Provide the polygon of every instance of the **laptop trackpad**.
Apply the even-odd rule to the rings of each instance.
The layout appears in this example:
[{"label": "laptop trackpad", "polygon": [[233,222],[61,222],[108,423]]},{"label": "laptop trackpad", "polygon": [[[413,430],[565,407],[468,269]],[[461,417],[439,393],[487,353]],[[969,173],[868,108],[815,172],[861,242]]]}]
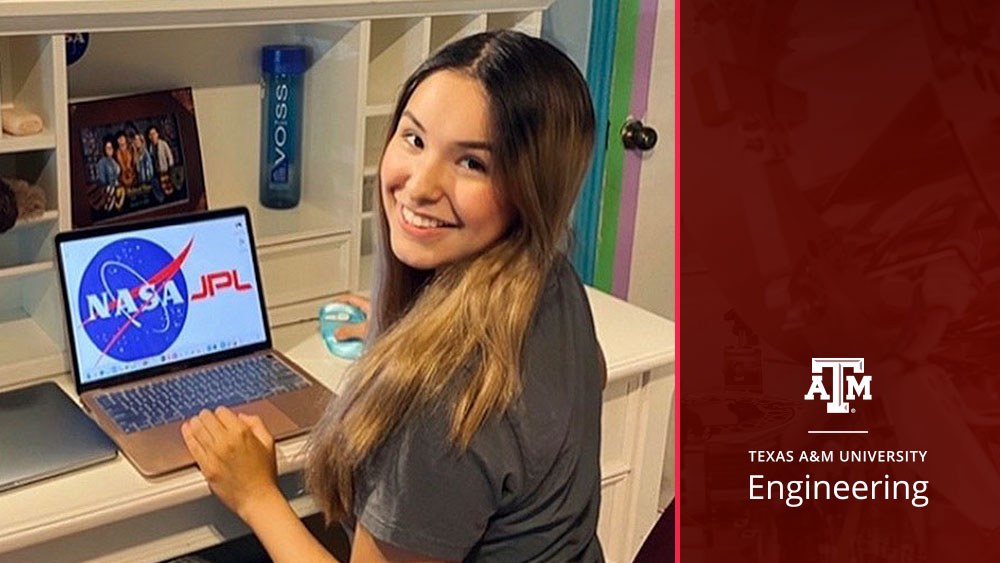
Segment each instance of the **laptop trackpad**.
[{"label": "laptop trackpad", "polygon": [[276,438],[289,435],[298,432],[301,427],[299,426],[277,408],[268,401],[255,401],[249,404],[233,407],[230,409],[237,413],[241,413],[259,416],[270,433]]}]

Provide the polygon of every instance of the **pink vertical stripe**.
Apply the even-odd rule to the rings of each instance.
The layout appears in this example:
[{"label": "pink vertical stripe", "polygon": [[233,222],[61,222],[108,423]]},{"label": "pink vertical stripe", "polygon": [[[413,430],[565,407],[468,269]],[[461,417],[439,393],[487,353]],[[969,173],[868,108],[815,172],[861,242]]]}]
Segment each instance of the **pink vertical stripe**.
[{"label": "pink vertical stripe", "polygon": [[[630,273],[642,157],[642,153],[629,149],[624,155],[621,202],[619,210],[618,233],[615,254],[612,293],[619,298],[627,299],[630,280]],[[632,118],[641,118],[645,116],[648,104],[657,12],[659,0],[640,0],[637,25],[633,83],[629,111]],[[620,142],[619,138],[611,142]]]}]

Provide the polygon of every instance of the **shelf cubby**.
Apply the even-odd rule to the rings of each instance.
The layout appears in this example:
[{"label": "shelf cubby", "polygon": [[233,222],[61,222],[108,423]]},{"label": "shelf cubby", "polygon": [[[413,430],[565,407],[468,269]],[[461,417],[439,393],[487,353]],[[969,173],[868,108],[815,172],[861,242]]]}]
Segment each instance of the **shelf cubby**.
[{"label": "shelf cubby", "polygon": [[59,227],[58,196],[58,159],[54,150],[41,150],[39,151],[0,154],[0,177],[22,179],[40,187],[45,194],[46,208],[41,216],[19,221],[9,230],[0,234],[0,276],[6,277],[26,272],[33,272],[52,265],[53,251],[53,238]]},{"label": "shelf cubby", "polygon": [[0,345],[4,351],[0,363],[0,386],[27,375],[42,376],[58,373],[66,369],[64,352],[65,346],[61,297],[55,271],[50,262],[48,268],[37,269],[18,276],[0,276],[0,330]]},{"label": "shelf cubby", "polygon": [[[360,38],[358,22],[337,22],[157,31],[137,31],[106,33],[92,36],[90,49],[83,59],[69,69],[69,91],[72,99],[100,98],[190,86],[193,92],[208,204],[211,209],[247,204],[253,217],[258,244],[265,246],[289,241],[350,232],[355,193],[351,186],[354,170],[355,139],[353,121],[359,106],[356,90],[341,88],[345,76],[357,76],[360,63],[357,55]],[[266,44],[306,44],[312,52],[312,62],[304,77],[302,148],[300,152],[302,195],[299,206],[289,210],[270,210],[258,204],[261,129],[261,87],[260,48]]]},{"label": "shelf cubby", "polygon": [[371,174],[377,171],[390,122],[390,115],[378,115],[380,116],[369,117],[365,119],[365,127],[364,174]]},{"label": "shelf cubby", "polygon": [[54,45],[54,38],[63,36],[26,36],[0,37],[0,113],[15,107],[36,113],[42,120],[44,129],[41,133],[25,136],[14,136],[0,130],[0,152],[6,153],[24,150],[51,149],[55,147],[54,125],[57,118],[57,107],[56,69],[65,62],[57,60],[57,54],[65,52]]},{"label": "shelf cubby", "polygon": [[512,29],[537,37],[541,34],[542,12],[538,11],[513,11],[509,12],[500,12],[487,14],[486,30]]},{"label": "shelf cubby", "polygon": [[24,226],[18,230],[0,234],[0,276],[16,275],[21,272],[30,272],[39,269],[53,267],[53,244],[54,235],[58,231],[57,224],[52,221],[44,221]]},{"label": "shelf cubby", "polygon": [[365,255],[372,254],[374,250],[374,228],[375,230],[374,219],[371,215],[362,219],[362,229],[360,243],[360,247],[361,255]]},{"label": "shelf cubby", "polygon": [[0,154],[0,177],[21,179],[40,187],[45,194],[46,210],[57,210],[59,199],[59,159],[57,153],[50,149],[37,150]]},{"label": "shelf cubby", "polygon": [[373,277],[375,231],[376,227],[375,222],[375,218],[373,214],[369,213],[362,215],[359,248],[360,257],[359,262],[359,278],[358,289],[362,291],[370,291]]},{"label": "shelf cubby", "polygon": [[373,286],[374,274],[374,254],[369,254],[367,255],[361,255],[359,262],[359,291],[366,292],[370,292]]},{"label": "shelf cubby", "polygon": [[455,15],[437,16],[431,18],[431,35],[429,52],[433,54],[442,47],[454,41],[486,30],[487,22],[487,16],[482,14]]},{"label": "shelf cubby", "polygon": [[370,213],[374,211],[375,197],[375,191],[377,188],[377,182],[378,180],[376,171],[372,170],[370,174],[367,171],[363,179],[362,192],[362,213]]},{"label": "shelf cubby", "polygon": [[430,18],[416,17],[414,18],[395,18],[375,20],[371,22],[367,95],[367,106],[383,106],[394,102],[404,81],[419,65],[426,58],[430,47]]}]

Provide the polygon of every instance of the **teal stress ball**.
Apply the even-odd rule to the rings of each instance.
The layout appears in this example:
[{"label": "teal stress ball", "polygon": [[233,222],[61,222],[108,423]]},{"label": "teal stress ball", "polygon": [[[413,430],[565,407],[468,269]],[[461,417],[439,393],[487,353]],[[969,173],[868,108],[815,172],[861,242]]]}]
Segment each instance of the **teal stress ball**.
[{"label": "teal stress ball", "polygon": [[356,324],[366,321],[367,317],[361,309],[349,304],[337,302],[321,306],[319,313],[320,333],[329,351],[336,356],[350,360],[356,360],[362,355],[364,344],[360,339],[354,338],[338,340],[335,335],[340,326],[344,324]]}]

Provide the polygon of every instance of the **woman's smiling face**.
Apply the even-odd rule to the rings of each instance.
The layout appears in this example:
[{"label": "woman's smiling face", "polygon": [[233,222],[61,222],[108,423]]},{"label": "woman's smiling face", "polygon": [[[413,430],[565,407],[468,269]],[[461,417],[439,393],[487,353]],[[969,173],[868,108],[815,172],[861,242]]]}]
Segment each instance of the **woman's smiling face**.
[{"label": "woman's smiling face", "polygon": [[428,270],[459,261],[481,251],[497,240],[507,231],[514,214],[510,206],[501,201],[498,187],[492,180],[492,160],[488,132],[488,102],[485,92],[475,79],[454,70],[443,70],[430,75],[414,91],[387,146],[380,165],[381,195],[390,233],[390,244],[393,252],[400,261],[414,268]]}]

